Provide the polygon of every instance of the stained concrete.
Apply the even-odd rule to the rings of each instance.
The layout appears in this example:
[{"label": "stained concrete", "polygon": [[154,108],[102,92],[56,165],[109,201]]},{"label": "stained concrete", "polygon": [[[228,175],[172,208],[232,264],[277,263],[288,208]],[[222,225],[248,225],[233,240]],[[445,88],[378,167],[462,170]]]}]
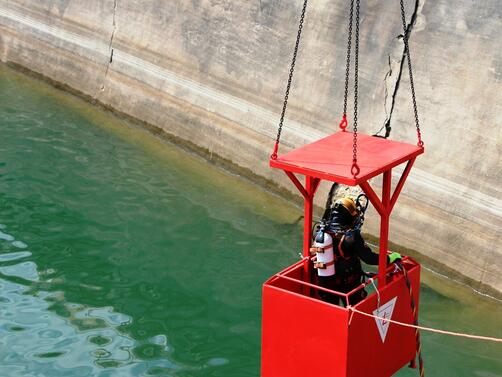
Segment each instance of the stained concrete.
[{"label": "stained concrete", "polygon": [[[281,173],[268,169],[268,158],[273,144],[290,62],[302,0],[155,0],[150,1],[118,0],[0,0],[0,60],[17,64],[70,87],[110,107],[162,129],[292,190],[292,186]],[[407,0],[408,21],[415,12],[410,44],[426,154],[419,158],[393,214],[390,238],[396,243],[420,252],[469,278],[475,289],[502,292],[499,276],[502,265],[501,235],[502,231],[501,161],[502,135],[502,63],[500,31],[502,12],[499,1]],[[336,131],[342,110],[348,1],[322,0],[309,4],[283,136],[282,152]],[[402,28],[398,1],[362,1],[360,73],[360,130],[372,134],[390,132],[391,139],[416,142],[406,65],[401,64],[403,56]],[[379,234],[374,215],[365,224],[370,233]]]}]

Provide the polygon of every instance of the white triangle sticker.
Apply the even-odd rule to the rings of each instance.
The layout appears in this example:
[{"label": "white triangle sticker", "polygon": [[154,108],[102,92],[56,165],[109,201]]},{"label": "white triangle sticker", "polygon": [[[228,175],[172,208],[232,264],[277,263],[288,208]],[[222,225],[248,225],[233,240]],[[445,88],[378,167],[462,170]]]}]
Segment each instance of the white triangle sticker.
[{"label": "white triangle sticker", "polygon": [[390,322],[384,319],[391,319],[397,298],[397,296],[392,299],[372,312],[374,315],[383,319],[379,319],[375,318],[376,324],[383,343],[385,340],[390,323]]}]

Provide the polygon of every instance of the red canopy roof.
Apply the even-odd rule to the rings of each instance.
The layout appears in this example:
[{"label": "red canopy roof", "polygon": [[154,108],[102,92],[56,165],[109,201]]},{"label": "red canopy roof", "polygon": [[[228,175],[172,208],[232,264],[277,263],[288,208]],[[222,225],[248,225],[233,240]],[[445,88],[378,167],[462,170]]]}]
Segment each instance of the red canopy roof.
[{"label": "red canopy roof", "polygon": [[337,132],[337,133],[307,145],[301,147],[279,157],[275,160],[270,160],[270,166],[292,172],[353,186],[365,181],[387,170],[423,153],[424,149],[415,145],[362,134],[358,134],[357,143],[357,162],[361,171],[355,180],[351,173],[353,150],[353,132]]}]

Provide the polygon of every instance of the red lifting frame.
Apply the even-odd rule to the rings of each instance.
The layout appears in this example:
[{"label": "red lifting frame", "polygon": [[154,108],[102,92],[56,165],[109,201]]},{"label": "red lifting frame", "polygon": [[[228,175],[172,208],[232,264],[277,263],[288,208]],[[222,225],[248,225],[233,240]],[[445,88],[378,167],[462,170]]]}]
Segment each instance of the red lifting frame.
[{"label": "red lifting frame", "polygon": [[[312,237],[312,227],[313,199],[319,184],[322,179],[352,186],[359,185],[365,193],[381,218],[379,253],[379,273],[378,284],[380,290],[386,283],[387,256],[390,215],[415,160],[417,156],[424,152],[424,148],[419,146],[366,135],[358,133],[357,151],[359,174],[355,178],[351,173],[353,149],[353,132],[339,132],[316,142],[303,146],[275,159],[270,159],[270,167],[283,169],[304,197],[304,230],[303,255],[308,258]],[[394,191],[391,196],[391,180],[392,168],[404,163],[408,162]],[[370,185],[368,180],[383,173],[382,196],[381,200]],[[295,174],[305,175],[306,179],[304,187]],[[305,259],[305,272],[307,277],[309,272],[308,259]]]}]

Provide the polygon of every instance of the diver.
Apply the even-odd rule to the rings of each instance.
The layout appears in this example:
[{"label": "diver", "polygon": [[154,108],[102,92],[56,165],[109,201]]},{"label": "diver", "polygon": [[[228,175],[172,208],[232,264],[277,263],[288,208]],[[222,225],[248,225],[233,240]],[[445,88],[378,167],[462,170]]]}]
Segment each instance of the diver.
[{"label": "diver", "polygon": [[[311,253],[316,253],[317,259],[314,266],[318,272],[318,282],[321,287],[344,293],[348,293],[363,283],[365,274],[362,269],[361,260],[370,265],[379,265],[379,255],[373,252],[365,242],[360,232],[364,219],[364,214],[368,205],[368,199],[362,194],[355,200],[350,197],[344,197],[331,204],[331,198],[316,233],[314,245],[311,249]],[[319,290],[319,296],[324,301],[338,305],[342,298],[342,304],[346,305],[346,300],[342,297]],[[366,297],[367,293],[363,288],[349,296],[349,305],[355,305]],[[394,252],[387,256],[387,263],[392,263],[402,257],[399,253]],[[365,205],[360,204],[363,198],[365,201]]]}]

